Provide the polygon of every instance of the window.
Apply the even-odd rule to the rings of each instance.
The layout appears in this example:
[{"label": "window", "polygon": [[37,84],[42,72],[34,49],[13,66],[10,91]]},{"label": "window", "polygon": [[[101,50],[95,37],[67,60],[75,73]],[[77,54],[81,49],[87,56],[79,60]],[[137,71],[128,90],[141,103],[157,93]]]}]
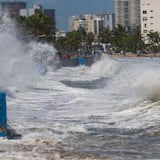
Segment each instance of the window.
[{"label": "window", "polygon": [[147,17],[143,17],[143,21],[147,21],[149,19]]},{"label": "window", "polygon": [[147,33],[147,30],[143,30],[143,33]]},{"label": "window", "polygon": [[147,14],[147,11],[145,10],[144,9],[143,14]]}]

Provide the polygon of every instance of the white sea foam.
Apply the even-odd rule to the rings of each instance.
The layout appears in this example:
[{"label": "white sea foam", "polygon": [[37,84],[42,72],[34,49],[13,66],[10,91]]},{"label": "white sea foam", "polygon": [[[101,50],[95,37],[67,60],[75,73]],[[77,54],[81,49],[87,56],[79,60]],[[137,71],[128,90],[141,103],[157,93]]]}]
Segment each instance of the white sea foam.
[{"label": "white sea foam", "polygon": [[10,87],[14,87],[18,88],[30,85],[35,85],[40,78],[38,71],[37,63],[39,64],[43,64],[47,69],[52,68],[56,67],[52,65],[55,60],[54,58],[56,50],[53,46],[46,44],[39,43],[32,41],[29,43],[22,42],[21,43],[20,38],[17,37],[18,29],[15,24],[14,21],[7,16],[5,15],[2,19],[0,27],[0,42],[1,40],[0,47],[0,75],[1,73],[0,80],[0,86],[2,90],[6,90],[5,89]]},{"label": "white sea foam", "polygon": [[159,101],[160,99],[160,72],[158,68],[158,65],[156,69],[155,67],[154,70],[151,68],[147,67],[143,73],[140,73],[142,74],[136,77],[138,77],[137,80],[137,87],[138,92],[149,100],[155,101]]},{"label": "white sea foam", "polygon": [[[37,77],[36,74],[36,69],[32,59],[24,52],[23,47],[20,41],[18,41],[15,35],[11,30],[12,25],[10,26],[11,21],[10,23],[6,24],[5,25],[5,30],[1,29],[0,30],[0,42],[1,40],[0,47],[0,51],[1,49],[0,56],[1,54],[0,63],[0,74],[1,72],[0,84],[2,88],[6,88],[12,86],[21,86],[32,83],[30,82]],[[9,21],[8,19],[7,23]],[[3,29],[3,24],[2,27]]]},{"label": "white sea foam", "polygon": [[[55,145],[57,141],[63,142],[65,139],[66,146],[61,145],[58,149],[65,147],[66,150],[75,149],[75,153],[81,151],[81,154],[89,153],[100,154],[108,156],[109,152],[106,153],[105,147],[109,144],[109,148],[112,153],[119,153],[119,149],[123,148],[125,152],[129,152],[128,147],[121,146],[119,142],[121,137],[125,139],[126,145],[131,138],[131,143],[135,150],[140,146],[144,151],[147,146],[142,147],[142,143],[138,147],[138,141],[134,142],[139,134],[125,132],[123,135],[123,130],[128,129],[138,129],[141,133],[141,130],[150,127],[150,133],[153,127],[159,126],[159,122],[160,106],[158,101],[153,103],[150,100],[156,97],[159,101],[159,75],[159,63],[153,59],[138,58],[134,59],[122,59],[118,61],[110,59],[107,57],[101,60],[90,67],[62,68],[53,73],[51,70],[44,76],[43,76],[37,85],[33,83],[41,78],[40,77],[35,66],[35,59],[37,63],[42,61],[44,65],[49,66],[50,61],[54,55],[55,51],[54,47],[39,43],[33,42],[25,44],[20,42],[13,33],[11,28],[7,28],[7,24],[11,22],[5,18],[5,22],[0,27],[0,47],[1,51],[0,66],[0,85],[4,88],[15,86],[19,88],[20,85],[29,85],[32,81],[33,85],[30,90],[21,90],[15,93],[15,98],[8,99],[7,105],[8,111],[7,115],[11,125],[18,133],[22,134],[22,139],[9,141],[5,139],[0,139],[0,159],[6,159],[10,160],[15,159],[35,159],[42,160],[52,158],[59,159],[59,154],[54,153]],[[61,83],[61,80],[67,80],[92,81],[103,77],[110,77],[106,79],[106,87],[99,88],[95,90],[91,89],[81,89],[67,86]],[[148,146],[152,146],[155,141],[150,141]],[[130,152],[130,155],[134,154],[133,157],[135,157],[135,152]],[[147,148],[150,153],[154,151],[149,148]],[[153,148],[156,155],[160,154]],[[122,137],[118,132],[122,130]],[[105,144],[103,149],[101,142]],[[70,138],[75,136],[75,140]],[[109,155],[112,159],[113,154]],[[68,140],[71,144],[67,144]],[[4,26],[5,30],[2,29]]]},{"label": "white sea foam", "polygon": [[107,55],[103,55],[101,59],[91,66],[90,71],[90,73],[98,75],[101,77],[104,77],[113,75],[119,71],[121,67],[120,64],[116,61],[112,59],[110,59]]}]

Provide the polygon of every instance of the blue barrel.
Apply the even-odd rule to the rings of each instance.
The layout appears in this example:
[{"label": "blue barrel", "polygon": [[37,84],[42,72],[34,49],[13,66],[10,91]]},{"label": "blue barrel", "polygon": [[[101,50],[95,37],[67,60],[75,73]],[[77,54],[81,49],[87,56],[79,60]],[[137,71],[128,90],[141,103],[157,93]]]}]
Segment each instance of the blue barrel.
[{"label": "blue barrel", "polygon": [[79,57],[78,60],[78,64],[81,65],[85,65],[86,64],[86,60],[85,57]]},{"label": "blue barrel", "polygon": [[0,137],[6,137],[7,135],[7,120],[6,105],[6,94],[4,92],[0,92]]}]

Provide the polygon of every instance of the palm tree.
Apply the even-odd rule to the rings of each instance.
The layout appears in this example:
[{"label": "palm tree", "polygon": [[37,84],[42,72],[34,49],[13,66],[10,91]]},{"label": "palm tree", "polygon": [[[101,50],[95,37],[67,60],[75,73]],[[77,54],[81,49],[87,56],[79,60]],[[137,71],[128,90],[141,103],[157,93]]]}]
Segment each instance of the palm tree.
[{"label": "palm tree", "polygon": [[16,22],[18,23],[16,23],[19,29],[21,36],[23,36],[28,34],[27,27],[26,28],[27,24],[27,17],[23,16],[18,16],[14,18],[16,18]]},{"label": "palm tree", "polygon": [[102,43],[107,43],[105,44],[110,43],[112,42],[112,35],[111,31],[107,28],[103,28],[103,31],[100,33],[99,37],[99,41]]},{"label": "palm tree", "polygon": [[67,38],[65,37],[60,37],[56,40],[55,44],[55,48],[56,47],[58,51],[63,52],[65,52],[67,49],[67,45],[68,47],[67,42]]},{"label": "palm tree", "polygon": [[126,32],[125,33],[125,28],[123,26],[119,25],[113,30],[112,35],[112,45],[117,48],[119,49],[117,50],[124,50],[126,48],[127,40],[127,36],[128,36]]},{"label": "palm tree", "polygon": [[133,53],[135,53],[139,50],[140,51],[144,50],[145,46],[143,39],[142,41],[142,36],[140,31],[141,30],[137,29],[133,31],[132,34],[128,35],[127,42],[127,46],[128,50],[132,52]]},{"label": "palm tree", "polygon": [[92,43],[94,40],[94,35],[91,31],[90,33],[87,33],[85,39],[86,44],[87,48],[87,52],[88,50],[90,53],[91,49]]},{"label": "palm tree", "polygon": [[53,27],[55,22],[53,22],[53,21],[50,17],[43,13],[38,13],[36,14],[28,17],[20,16],[16,17],[16,19],[18,23],[18,25],[21,29],[23,33],[22,32],[23,36],[25,34],[30,34],[35,36],[38,37],[42,35],[45,35],[46,37],[50,35],[51,34],[55,34],[51,31],[53,31]]},{"label": "palm tree", "polygon": [[150,47],[155,53],[159,51],[160,47],[160,33],[158,32],[156,32],[150,31],[148,35],[147,34],[149,42],[150,46]]},{"label": "palm tree", "polygon": [[69,51],[73,52],[78,50],[80,47],[81,43],[81,39],[80,35],[78,31],[71,31],[73,32],[68,32],[66,35],[67,39],[68,51]]},{"label": "palm tree", "polygon": [[31,33],[37,36],[42,35],[49,35],[51,32],[53,27],[53,23],[54,23],[51,18],[43,13],[38,13],[34,15],[33,15],[29,17],[28,16],[27,23],[27,28],[29,31]]}]

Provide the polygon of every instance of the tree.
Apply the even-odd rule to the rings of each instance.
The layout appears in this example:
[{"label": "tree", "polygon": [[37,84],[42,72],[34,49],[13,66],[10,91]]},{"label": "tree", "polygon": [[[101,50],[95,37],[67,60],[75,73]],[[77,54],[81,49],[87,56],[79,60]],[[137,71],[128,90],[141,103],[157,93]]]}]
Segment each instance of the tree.
[{"label": "tree", "polygon": [[114,29],[112,33],[112,45],[117,48],[119,49],[117,50],[122,50],[126,49],[127,41],[127,36],[128,36],[126,32],[125,33],[125,28],[123,26],[119,25],[115,28]]},{"label": "tree", "polygon": [[159,51],[160,49],[160,33],[158,32],[156,32],[150,31],[148,35],[147,34],[149,42],[150,46],[150,47],[155,53]]},{"label": "tree", "polygon": [[77,31],[71,31],[73,32],[68,32],[66,35],[67,39],[68,51],[69,51],[73,52],[78,50],[79,49],[81,44],[81,40],[80,33]]},{"label": "tree", "polygon": [[50,17],[45,14],[41,12],[42,13],[38,13],[34,15],[28,17],[20,16],[16,17],[16,19],[19,24],[19,26],[25,28],[28,32],[29,33],[30,33],[36,36],[43,35],[43,34],[48,35],[52,32],[53,26],[55,22],[53,22],[53,21]]},{"label": "tree", "polygon": [[49,35],[51,33],[53,26],[53,22],[51,18],[43,13],[38,13],[34,15],[33,15],[29,17],[28,16],[27,23],[27,28],[29,31],[31,33],[37,36],[42,35]]},{"label": "tree", "polygon": [[94,35],[91,31],[90,33],[87,33],[85,39],[86,45],[88,46],[87,49],[89,51],[91,51],[92,42],[94,41]]},{"label": "tree", "polygon": [[107,43],[105,44],[110,43],[112,42],[112,35],[111,31],[107,28],[103,28],[103,31],[100,33],[99,37],[99,41],[102,43]]},{"label": "tree", "polygon": [[57,51],[64,52],[68,49],[67,38],[65,37],[60,37],[56,40],[55,45],[55,47],[59,50]]},{"label": "tree", "polygon": [[129,50],[133,53],[135,53],[139,50],[140,51],[144,50],[145,46],[143,39],[142,41],[142,36],[140,31],[141,30],[138,29],[134,30],[129,36],[128,34],[127,42],[127,46],[128,50]]},{"label": "tree", "polygon": [[79,27],[77,31],[77,32],[81,38],[81,41],[84,41],[86,36],[86,32],[84,28],[83,27]]},{"label": "tree", "polygon": [[27,24],[27,17],[23,16],[17,16],[16,19],[17,25],[19,28],[19,32],[20,36],[23,36],[28,35],[27,26],[26,28]]}]

